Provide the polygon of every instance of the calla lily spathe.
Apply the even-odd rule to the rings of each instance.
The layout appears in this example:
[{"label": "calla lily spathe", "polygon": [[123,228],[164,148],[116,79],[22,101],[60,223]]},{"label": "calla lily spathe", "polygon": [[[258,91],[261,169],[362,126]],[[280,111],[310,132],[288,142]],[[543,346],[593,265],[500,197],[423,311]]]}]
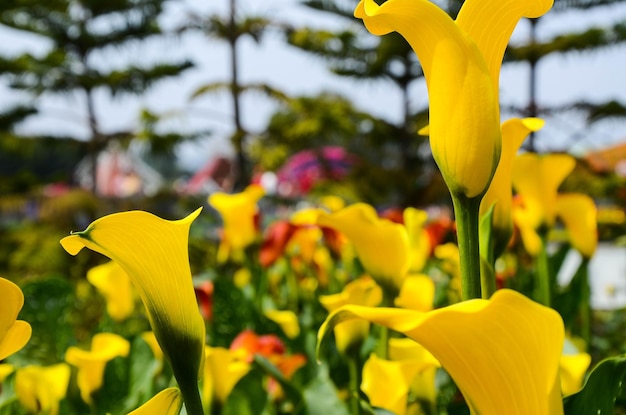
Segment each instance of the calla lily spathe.
[{"label": "calla lily spathe", "polygon": [[21,320],[17,320],[18,315],[24,304],[24,296],[20,288],[12,282],[4,278],[0,278],[0,294],[2,298],[0,302],[0,361],[23,348],[30,339],[32,333],[32,329],[29,323]]},{"label": "calla lily spathe", "polygon": [[130,349],[130,343],[122,337],[113,333],[99,333],[93,336],[91,344],[91,349],[87,351],[73,346],[69,348],[66,352],[65,358],[66,362],[78,368],[78,376],[77,381],[81,394],[82,399],[87,403],[93,403],[92,394],[102,387],[105,368],[107,363],[117,357],[124,357],[128,356]]},{"label": "calla lily spathe", "polygon": [[87,279],[102,295],[105,299],[107,312],[112,319],[119,322],[124,320],[130,316],[134,310],[134,293],[130,279],[124,270],[114,261],[91,268],[87,273]]},{"label": "calla lily spathe", "polygon": [[372,353],[363,366],[361,389],[368,396],[371,406],[387,409],[396,415],[405,415],[407,406],[407,401],[410,388],[412,381],[420,369],[420,365],[410,360],[393,361],[382,359]]},{"label": "calla lily spathe", "polygon": [[[383,299],[383,294],[382,290],[372,278],[365,276],[352,281],[346,284],[342,292],[329,295],[323,295],[319,296],[319,302],[330,312],[331,312],[345,305],[357,305],[371,307],[379,306]],[[354,346],[359,347],[368,335],[370,326],[369,322],[361,320],[353,320],[335,328],[335,342],[338,350],[342,353],[348,353]]]},{"label": "calla lily spathe", "polygon": [[565,154],[552,154],[540,155],[532,153],[523,153],[516,158],[513,165],[512,176],[513,185],[521,201],[514,209],[513,216],[515,222],[519,229],[525,247],[531,255],[537,255],[542,247],[542,241],[537,232],[542,229],[546,231],[554,226],[557,218],[561,219],[569,234],[570,242],[584,257],[589,258],[593,255],[597,247],[597,209],[592,199],[586,195],[577,193],[560,194],[557,189],[575,167],[576,161],[572,156]]},{"label": "calla lily spathe", "polygon": [[493,178],[488,190],[481,201],[480,212],[481,217],[495,204],[492,222],[493,227],[491,235],[494,239],[494,246],[496,250],[495,257],[499,256],[506,247],[513,233],[512,204],[512,166],[516,155],[528,134],[540,130],[546,122],[537,118],[527,118],[523,119],[515,118],[502,123],[502,148],[500,160]]},{"label": "calla lily spathe", "polygon": [[489,415],[563,415],[559,377],[559,364],[564,341],[563,321],[558,313],[550,308],[537,304],[515,291],[504,289],[497,291],[489,300],[475,299],[462,302],[426,313],[400,309],[345,306],[333,312],[321,326],[318,336],[318,348],[331,329],[344,321],[357,318],[380,324],[402,333],[424,346],[441,364],[454,380],[466,399],[472,414]]},{"label": "calla lily spathe", "polygon": [[214,406],[219,407],[223,405],[236,384],[250,369],[250,364],[244,360],[246,354],[241,351],[231,350],[220,347],[212,347],[206,346],[205,351],[204,374],[202,390],[203,400],[208,407]]},{"label": "calla lily spathe", "polygon": [[179,415],[183,402],[182,395],[179,389],[174,387],[171,387],[163,390],[157,394],[143,405],[127,415],[151,415],[155,414],[164,415]]},{"label": "calla lily spathe", "polygon": [[50,415],[55,415],[59,414],[60,401],[65,398],[70,378],[70,367],[64,363],[61,363],[45,367],[32,365],[19,369],[16,374],[15,383],[15,389],[16,395],[20,403],[29,411],[33,413],[44,413]]},{"label": "calla lily spathe", "polygon": [[522,17],[539,17],[548,11],[552,5],[552,0],[521,0],[489,1],[471,0],[465,1],[456,21],[432,2],[425,0],[389,0],[379,6],[374,0],[361,0],[355,11],[355,16],[362,19],[370,32],[377,35],[383,35],[395,31],[405,37],[418,56],[423,69],[429,94],[430,121],[429,130],[432,153],[451,192],[469,198],[480,196],[487,190],[500,156],[501,137],[498,92],[500,68],[505,48],[516,25]]},{"label": "calla lily spathe", "polygon": [[379,217],[375,209],[370,205],[363,203],[356,203],[331,214],[321,213],[318,218],[317,223],[322,226],[326,226],[340,231],[351,241],[366,272],[372,276],[382,288],[398,291],[410,267],[409,240],[406,228],[402,225]]},{"label": "calla lily spathe", "polygon": [[250,245],[260,236],[257,223],[259,213],[257,203],[264,195],[264,190],[261,186],[253,184],[245,188],[242,192],[234,194],[230,194],[219,192],[211,194],[208,199],[208,203],[215,209],[216,209],[222,218],[223,224],[223,230],[222,239],[218,253],[218,262],[225,262],[229,257],[240,259],[244,249]]},{"label": "calla lily spathe", "polygon": [[61,243],[67,252],[75,256],[84,247],[103,254],[119,264],[128,275],[146,308],[149,320],[159,345],[170,362],[173,372],[186,399],[186,391],[197,390],[197,381],[200,373],[204,350],[205,334],[205,326],[196,302],[188,256],[188,234],[191,223],[199,215],[201,208],[183,219],[176,221],[167,221],[144,211],[135,211],[112,214],[96,220],[85,230],[62,239]]}]

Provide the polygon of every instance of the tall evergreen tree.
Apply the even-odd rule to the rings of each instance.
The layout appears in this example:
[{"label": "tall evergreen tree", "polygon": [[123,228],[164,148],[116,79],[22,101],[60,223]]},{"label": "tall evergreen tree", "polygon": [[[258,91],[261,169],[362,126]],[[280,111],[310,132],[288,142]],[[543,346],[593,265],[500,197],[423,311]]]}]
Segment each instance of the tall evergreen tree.
[{"label": "tall evergreen tree", "polygon": [[14,58],[0,58],[0,74],[8,78],[11,88],[28,91],[38,98],[43,94],[79,97],[87,117],[86,123],[89,131],[88,145],[92,168],[92,182],[95,190],[95,176],[98,153],[113,139],[128,139],[134,135],[134,131],[123,131],[105,132],[97,113],[95,96],[98,91],[106,91],[113,97],[129,94],[139,96],[158,81],[177,75],[191,66],[191,62],[149,64],[120,62],[121,69],[110,69],[101,67],[95,62],[99,53],[116,48],[120,49],[134,42],[161,35],[158,19],[163,9],[163,0],[22,0],[3,0],[0,4],[0,24],[36,35],[51,46],[43,56],[36,56],[26,53]]},{"label": "tall evergreen tree", "polygon": [[[626,41],[626,15],[619,21],[608,24],[602,27],[589,27],[581,31],[560,34],[545,41],[538,41],[537,36],[538,29],[548,17],[544,17],[530,20],[530,31],[527,43],[518,45],[510,45],[505,56],[505,62],[527,62],[529,69],[529,78],[528,82],[529,100],[524,108],[510,107],[517,113],[527,116],[546,116],[554,113],[575,110],[582,111],[590,123],[609,117],[626,117],[626,104],[615,100],[604,102],[589,102],[585,101],[571,102],[559,107],[546,107],[537,101],[537,92],[538,64],[547,57],[556,54],[566,55],[575,52],[589,52],[615,45]],[[574,11],[582,14],[592,9],[614,6],[624,0],[555,0],[551,15]],[[526,146],[529,151],[536,151],[535,134],[531,134]]]},{"label": "tall evergreen tree", "polygon": [[209,38],[224,42],[228,45],[229,53],[229,79],[210,82],[197,87],[192,96],[192,100],[208,94],[225,91],[230,95],[233,127],[234,131],[231,136],[231,142],[234,148],[236,161],[234,175],[234,190],[240,190],[250,183],[252,172],[252,164],[247,153],[247,145],[251,134],[246,127],[241,108],[243,94],[252,91],[258,92],[280,101],[285,101],[287,97],[282,91],[276,89],[265,83],[242,83],[240,79],[241,62],[239,56],[241,40],[248,37],[259,43],[266,32],[279,24],[264,16],[242,15],[236,0],[228,0],[228,12],[224,17],[216,14],[205,16],[194,14],[190,15],[190,22],[184,25],[180,30],[198,30],[202,32]]}]

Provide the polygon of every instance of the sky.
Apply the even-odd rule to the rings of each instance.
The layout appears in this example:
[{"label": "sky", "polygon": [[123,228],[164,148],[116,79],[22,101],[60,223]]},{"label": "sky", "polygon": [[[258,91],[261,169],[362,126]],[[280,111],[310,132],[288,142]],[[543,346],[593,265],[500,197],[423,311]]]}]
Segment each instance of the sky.
[{"label": "sky", "polygon": [[[172,128],[212,130],[212,134],[197,143],[184,146],[179,153],[182,166],[193,171],[218,153],[230,154],[227,138],[232,130],[230,103],[227,95],[214,95],[191,101],[190,97],[194,90],[205,83],[228,80],[228,46],[197,33],[170,39],[137,44],[125,50],[108,51],[95,59],[102,67],[115,66],[127,61],[152,62],[191,59],[197,66],[175,81],[165,81],[140,98],[111,100],[105,93],[98,94],[98,116],[105,131],[136,127],[138,113],[142,107],[166,114]],[[358,82],[330,74],[323,60],[288,46],[277,33],[269,33],[259,45],[248,39],[243,40],[240,48],[241,82],[265,82],[294,95],[313,95],[325,90],[348,96],[356,106],[392,121],[400,121],[401,105],[399,92],[385,82]],[[546,57],[538,66],[538,100],[540,105],[556,105],[583,99],[595,102],[617,99],[626,103],[626,44],[598,51]],[[568,151],[578,154],[626,140],[626,122],[614,120],[603,121],[590,127],[579,117],[569,114],[548,118],[545,129],[536,137],[539,151]],[[45,98],[42,116],[34,117],[20,128],[24,132],[66,133],[87,137],[86,121],[81,96],[65,96],[60,98]],[[296,25],[311,25],[317,27],[339,27],[341,20],[305,8],[296,0],[237,0],[240,15],[264,15]],[[555,35],[626,20],[626,3],[583,12],[550,13],[541,19],[538,29],[539,39],[548,39]],[[508,64],[503,67],[501,77],[501,104],[523,104],[527,101],[528,67],[523,64]],[[190,10],[201,14],[226,13],[229,0],[187,0],[180,2],[170,2],[163,20],[164,27],[170,27],[185,17]],[[243,98],[243,123],[250,131],[260,131],[276,107],[264,97],[251,94]],[[47,46],[37,39],[14,31],[0,30],[3,53],[16,54],[23,52],[43,53]],[[416,109],[426,107],[428,99],[426,88],[421,82],[411,88],[412,104]],[[528,36],[528,22],[522,20],[513,35],[511,43],[523,43]],[[20,97],[0,85],[0,92],[7,102],[14,102]]]}]

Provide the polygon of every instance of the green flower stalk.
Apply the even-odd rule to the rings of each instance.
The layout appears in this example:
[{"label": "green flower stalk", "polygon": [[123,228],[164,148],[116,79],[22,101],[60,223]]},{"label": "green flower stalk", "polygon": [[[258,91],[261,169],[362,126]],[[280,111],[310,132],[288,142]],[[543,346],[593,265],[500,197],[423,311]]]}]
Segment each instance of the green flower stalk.
[{"label": "green flower stalk", "polygon": [[84,247],[103,254],[120,265],[130,278],[146,308],[149,320],[160,347],[172,366],[173,373],[178,383],[189,415],[201,415],[203,410],[198,387],[198,379],[201,374],[205,339],[205,326],[196,302],[188,256],[188,235],[191,222],[201,213],[199,209],[182,220],[168,221],[143,211],[133,211],[109,215],[95,221],[84,231],[75,233],[61,240],[61,244],[68,253],[75,255]]}]

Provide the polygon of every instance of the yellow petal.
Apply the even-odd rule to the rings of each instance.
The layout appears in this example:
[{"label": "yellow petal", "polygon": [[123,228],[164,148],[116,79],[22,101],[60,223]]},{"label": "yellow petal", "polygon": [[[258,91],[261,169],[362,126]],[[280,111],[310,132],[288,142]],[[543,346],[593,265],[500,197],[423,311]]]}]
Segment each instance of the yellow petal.
[{"label": "yellow petal", "polygon": [[496,239],[498,247],[508,244],[513,232],[512,213],[512,165],[518,151],[528,134],[542,128],[544,124],[543,120],[536,118],[527,118],[523,119],[515,118],[502,123],[502,151],[498,166],[488,190],[481,201],[480,214],[484,215],[495,202],[495,207],[493,215],[493,235]]},{"label": "yellow petal", "polygon": [[372,406],[386,409],[397,415],[404,415],[406,411],[409,388],[412,380],[415,376],[419,369],[414,362],[408,361],[391,361],[378,358],[375,354],[371,354],[363,366],[362,381],[361,388],[368,397]]},{"label": "yellow petal", "polygon": [[408,234],[411,253],[411,271],[418,272],[422,271],[430,254],[430,239],[424,227],[425,224],[428,218],[428,212],[410,207],[403,210],[403,220]]},{"label": "yellow petal", "polygon": [[556,201],[556,214],[564,223],[569,235],[570,241],[573,247],[581,253],[584,257],[589,258],[595,253],[598,244],[597,223],[597,209],[594,200],[585,194],[559,194]]},{"label": "yellow petal", "polygon": [[241,359],[241,355],[238,353],[225,348],[207,346],[205,349],[205,360],[203,385],[202,392],[203,400],[208,407],[214,399],[219,403],[223,404],[236,384],[249,370],[249,364]]},{"label": "yellow petal", "polygon": [[104,372],[107,363],[116,357],[127,357],[130,349],[130,343],[122,337],[113,333],[97,333],[92,339],[91,350],[87,351],[76,347],[69,347],[66,353],[65,358],[66,362],[77,367],[78,371],[77,381],[81,394],[82,399],[89,404],[93,401],[92,394],[102,387]]},{"label": "yellow petal", "polygon": [[174,387],[171,387],[163,390],[141,406],[127,415],[151,415],[155,414],[164,415],[179,415],[183,402],[182,395],[179,389]]},{"label": "yellow petal", "polygon": [[410,264],[408,235],[404,226],[379,217],[374,208],[364,203],[358,203],[331,214],[319,214],[318,224],[336,229],[346,235],[355,247],[358,256],[366,271],[372,275],[380,285],[399,288],[408,270]]},{"label": "yellow petal", "polygon": [[297,337],[300,333],[300,327],[297,315],[293,311],[287,310],[268,310],[264,312],[265,316],[276,323],[280,326],[282,330],[288,338],[293,339]]},{"label": "yellow petal", "polygon": [[7,363],[3,363],[1,364],[0,365],[0,384],[5,381],[5,379],[15,371],[15,367],[12,365]]},{"label": "yellow petal", "polygon": [[578,353],[574,354],[562,355],[560,361],[560,372],[561,388],[563,396],[571,395],[579,391],[582,387],[585,376],[591,362],[591,356],[586,353]]},{"label": "yellow petal", "polygon": [[0,278],[0,293],[2,297],[2,301],[0,301],[0,361],[23,348],[30,339],[32,332],[31,326],[27,322],[16,319],[24,303],[24,297],[20,288],[12,282],[4,278]]},{"label": "yellow petal", "polygon": [[208,200],[209,204],[218,211],[222,218],[224,227],[223,232],[223,237],[231,248],[235,250],[240,250],[246,247],[255,241],[258,235],[258,231],[255,222],[255,216],[258,211],[257,202],[264,196],[264,191],[262,187],[257,185],[250,185],[240,193],[230,194],[219,192],[213,193]]},{"label": "yellow petal", "polygon": [[194,376],[190,381],[195,383],[200,372],[204,344],[205,326],[197,306],[188,257],[188,234],[191,223],[199,215],[201,208],[183,219],[176,221],[168,221],[143,211],[133,211],[109,215],[95,221],[83,232],[75,233],[60,242],[71,253],[77,253],[79,244],[108,257],[120,265],[130,278],[146,308],[152,328],[164,354],[168,357],[175,375],[179,381]]},{"label": "yellow petal", "polygon": [[17,371],[15,381],[15,391],[18,399],[25,408],[34,413],[45,413],[49,415],[57,415],[59,412],[59,405],[61,400],[65,398],[70,376],[70,368],[66,363],[61,363],[46,367],[34,366],[28,366]]},{"label": "yellow petal", "polygon": [[134,302],[133,289],[129,278],[125,271],[115,262],[112,261],[92,268],[87,272],[87,279],[102,295],[105,299],[107,304],[107,312],[114,321],[123,321],[131,315],[134,309]]},{"label": "yellow petal", "polygon": [[554,225],[557,193],[559,187],[563,181],[571,172],[574,168],[576,163],[572,156],[565,154],[555,154],[539,155],[532,153],[524,153],[515,158],[512,170],[512,180],[513,186],[522,199],[522,202],[526,209],[532,212],[536,212],[541,222],[537,225],[545,224],[550,227]]},{"label": "yellow petal", "polygon": [[388,351],[390,360],[412,361],[420,369],[411,382],[410,390],[416,399],[428,402],[432,405],[436,404],[437,390],[435,379],[437,372],[437,368],[441,367],[439,361],[427,350],[422,346],[409,338],[390,338]]},{"label": "yellow petal", "polygon": [[396,31],[406,39],[417,54],[423,69],[429,93],[429,123],[430,142],[433,155],[451,192],[472,198],[483,194],[488,186],[499,159],[501,141],[498,96],[486,64],[477,46],[444,11],[428,0],[390,0],[379,6],[372,0],[361,0],[355,11],[355,17],[362,18],[370,33],[381,35]]},{"label": "yellow petal", "polygon": [[395,305],[399,307],[420,311],[428,311],[432,310],[435,293],[435,285],[432,279],[425,275],[409,275],[405,280],[401,288],[399,296],[395,300]]},{"label": "yellow petal", "polygon": [[512,33],[519,21],[522,17],[533,18],[539,17],[548,12],[552,6],[554,0],[465,0],[456,21],[458,25],[469,35],[478,46],[483,56],[494,84],[494,90],[499,91],[500,69],[505,49]]},{"label": "yellow petal", "polygon": [[526,415],[531,414],[542,415],[563,414],[559,384],[558,369],[564,338],[563,321],[556,311],[533,302],[517,292],[509,290],[499,290],[488,300],[479,299],[462,302],[451,306],[425,313],[408,310],[346,306],[332,313],[320,328],[318,339],[318,346],[331,328],[345,320],[359,318],[383,325],[405,334],[424,346],[437,358],[455,381],[464,395],[473,413],[484,415]]},{"label": "yellow petal", "polygon": [[[383,296],[382,289],[376,284],[374,280],[368,277],[362,277],[347,284],[341,293],[329,295],[323,295],[319,296],[319,301],[329,312],[348,304],[359,305],[374,307],[378,305],[382,302]],[[368,336],[370,324],[366,321],[354,320],[338,326],[334,330],[336,347],[342,353],[346,353],[352,350],[352,348],[360,346],[363,340]]]}]

